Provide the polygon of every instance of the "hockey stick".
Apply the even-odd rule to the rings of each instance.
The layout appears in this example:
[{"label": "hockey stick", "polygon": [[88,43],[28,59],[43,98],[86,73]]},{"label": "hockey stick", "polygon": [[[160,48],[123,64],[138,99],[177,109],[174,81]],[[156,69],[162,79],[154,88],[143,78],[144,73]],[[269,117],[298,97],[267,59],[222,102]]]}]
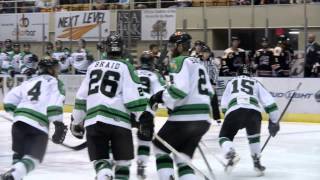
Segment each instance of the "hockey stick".
[{"label": "hockey stick", "polygon": [[[64,143],[61,143],[60,145],[67,148],[77,151],[81,150],[87,147],[87,142],[83,142],[82,144],[75,146],[71,146]],[[13,122],[13,119],[10,118],[5,116],[2,114],[0,114],[0,117],[8,121]],[[52,140],[50,137],[49,139],[52,141]]]},{"label": "hockey stick", "polygon": [[[189,166],[194,170],[203,176],[206,180],[210,180],[210,178],[204,173],[200,170],[194,165],[193,166],[192,162],[179,152],[175,149],[169,144],[164,140],[156,134],[154,135],[155,139],[156,139],[163,145],[179,158],[181,159]],[[214,180],[216,180],[215,176],[213,179]]]},{"label": "hockey stick", "polygon": [[[287,104],[281,114],[277,122],[279,123],[286,112],[293,99],[296,94],[296,92],[301,88],[299,87],[303,84],[300,82],[299,83],[295,90],[294,91],[294,92],[290,98]],[[266,141],[261,149],[261,154],[265,148],[270,140],[272,136],[270,135],[269,135]]]},{"label": "hockey stick", "polygon": [[212,178],[215,179],[215,175],[212,169],[212,168],[209,163],[200,145],[198,145],[198,148],[201,155],[207,167]]},{"label": "hockey stick", "polygon": [[[226,164],[223,162],[224,161],[220,159],[220,158],[209,151],[208,151],[210,154],[211,155],[224,167],[226,167]],[[202,141],[199,142],[205,147],[205,148],[209,150],[209,146],[208,148],[205,143]]]}]

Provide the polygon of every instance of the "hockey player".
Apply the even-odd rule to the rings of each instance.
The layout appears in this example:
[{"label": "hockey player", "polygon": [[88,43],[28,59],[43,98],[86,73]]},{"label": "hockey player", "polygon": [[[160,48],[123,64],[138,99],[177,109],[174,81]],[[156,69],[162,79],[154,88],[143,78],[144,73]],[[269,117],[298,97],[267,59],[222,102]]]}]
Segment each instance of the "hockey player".
[{"label": "hockey player", "polygon": [[25,43],[23,46],[24,48],[23,52],[21,54],[21,58],[19,64],[21,74],[23,74],[29,76],[29,77],[35,74],[37,69],[38,58],[35,54],[31,53],[30,49],[31,47],[29,43]]},{"label": "hockey player", "polygon": [[[175,45],[173,54],[174,54],[173,58],[170,63],[170,76],[171,84],[165,91],[160,91],[151,97],[149,101],[150,106],[155,107],[157,103],[162,103],[169,109],[169,118],[168,120],[158,133],[158,135],[178,151],[184,154],[190,161],[198,144],[202,137],[208,130],[210,126],[210,98],[213,92],[207,72],[203,65],[201,65],[198,58],[188,56],[191,43],[191,37],[189,34],[182,32],[177,32],[169,37],[169,42]],[[158,140],[154,141],[158,174],[160,180],[166,180],[174,178],[173,160],[168,149],[163,146]],[[178,168],[179,179],[184,180],[191,180],[198,179],[194,173],[193,169],[186,164],[186,162],[179,158],[174,158]]]},{"label": "hockey player", "polygon": [[12,68],[11,63],[11,58],[13,54],[12,45],[12,41],[10,39],[6,39],[4,44],[5,46],[5,50],[4,48],[3,52],[0,52],[0,66],[1,74],[9,74],[9,72]]},{"label": "hockey player", "polygon": [[86,74],[86,72],[88,68],[93,61],[94,60],[92,55],[91,54],[86,48],[86,42],[84,39],[80,39],[78,43],[78,49],[74,52],[71,55],[70,59],[70,63],[75,70],[75,74]]},{"label": "hockey player", "polygon": [[36,168],[38,164],[42,162],[46,149],[48,140],[49,125],[51,121],[55,126],[55,131],[52,137],[52,142],[59,144],[63,142],[67,131],[67,129],[63,122],[63,103],[65,98],[65,94],[62,82],[57,79],[58,70],[59,66],[58,62],[49,58],[40,61],[39,66],[39,75],[24,82],[21,85],[14,88],[7,94],[4,100],[4,107],[5,111],[14,115],[14,119],[12,129],[12,149],[14,153],[13,158],[12,168],[8,171],[0,176],[0,180],[22,180],[28,173]]},{"label": "hockey player", "polygon": [[[140,69],[137,70],[137,73],[141,81],[142,86],[143,90],[144,91],[147,98],[150,98],[150,96],[155,94],[160,91],[164,90],[163,86],[165,85],[165,82],[160,75],[155,71],[154,58],[151,54],[147,53],[145,53],[141,55],[140,60],[141,65]],[[139,130],[138,133],[138,154],[137,161],[138,167],[137,172],[138,176],[142,179],[146,178],[145,172],[145,168],[149,158],[150,152],[151,141],[152,140],[147,137],[143,136],[143,135]],[[154,119],[155,113],[156,112],[152,112],[153,117]]]},{"label": "hockey player", "polygon": [[221,101],[221,106],[225,114],[225,118],[219,136],[219,142],[221,147],[228,162],[225,170],[226,170],[229,174],[234,166],[240,159],[236,152],[232,142],[239,129],[246,128],[247,136],[249,143],[254,165],[254,168],[261,176],[266,168],[260,164],[260,139],[261,119],[262,121],[260,103],[268,114],[269,113],[269,134],[274,137],[278,132],[280,127],[278,122],[279,114],[278,108],[272,96],[263,86],[260,82],[250,77],[249,67],[246,64],[239,68],[238,76],[229,81],[223,94]]},{"label": "hockey player", "polygon": [[13,77],[16,74],[20,74],[20,68],[19,64],[22,57],[21,49],[20,48],[20,44],[19,42],[15,42],[14,44],[13,42],[13,53],[11,57],[11,61],[12,71],[8,73]]},{"label": "hockey player", "polygon": [[195,57],[199,57],[200,59],[202,47],[207,45],[204,43],[206,42],[200,41],[202,40],[198,40],[194,42],[194,46],[191,50],[190,52],[190,56]]},{"label": "hockey player", "polygon": [[224,53],[222,64],[222,68],[221,69],[224,73],[221,75],[228,76],[235,76],[237,72],[241,65],[246,64],[247,62],[246,52],[243,49],[239,48],[240,43],[240,39],[237,37],[233,36],[232,38],[232,42],[231,47],[225,50]]},{"label": "hockey player", "polygon": [[[123,49],[123,42],[121,37],[117,34],[109,35],[106,41],[107,45],[108,60],[102,60],[95,62],[89,66],[86,76],[79,89],[76,96],[75,108],[72,113],[73,119],[71,126],[71,131],[74,136],[82,139],[85,127],[89,156],[94,165],[97,180],[124,179],[129,179],[129,167],[134,156],[131,127],[130,113],[134,113],[141,123],[140,127],[144,129],[146,122],[152,125],[152,114],[144,112],[147,104],[147,100],[144,96],[140,84],[139,78],[134,71],[133,66],[125,61],[121,60],[121,56]],[[112,171],[111,162],[109,155],[109,147],[111,147],[113,158],[116,161],[115,172]],[[152,134],[150,127],[141,131],[145,136],[148,135],[150,139]]]},{"label": "hockey player", "polygon": [[52,58],[57,59],[60,65],[60,69],[61,73],[68,73],[70,65],[68,58],[70,55],[70,53],[67,48],[63,49],[63,46],[62,41],[58,40],[55,44],[55,50],[52,54]]},{"label": "hockey player", "polygon": [[254,61],[257,71],[257,76],[262,77],[272,77],[272,65],[274,62],[274,60],[273,49],[269,48],[268,39],[265,37],[263,37],[261,43],[262,48],[256,51],[254,57]]}]

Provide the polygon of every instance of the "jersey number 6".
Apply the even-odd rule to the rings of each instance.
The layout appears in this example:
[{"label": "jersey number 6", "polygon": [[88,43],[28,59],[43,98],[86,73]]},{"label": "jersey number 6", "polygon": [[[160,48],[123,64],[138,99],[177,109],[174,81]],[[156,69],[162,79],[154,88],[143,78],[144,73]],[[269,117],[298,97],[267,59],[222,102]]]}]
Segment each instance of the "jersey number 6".
[{"label": "jersey number 6", "polygon": [[[121,80],[120,79],[120,75],[118,72],[110,71],[106,71],[103,75],[103,71],[101,70],[93,70],[90,75],[90,78],[88,95],[94,94],[99,92],[99,88],[100,90],[100,92],[106,96],[111,98],[114,97],[117,90],[118,85],[117,81]],[[102,79],[101,84],[99,85],[96,84]]]}]

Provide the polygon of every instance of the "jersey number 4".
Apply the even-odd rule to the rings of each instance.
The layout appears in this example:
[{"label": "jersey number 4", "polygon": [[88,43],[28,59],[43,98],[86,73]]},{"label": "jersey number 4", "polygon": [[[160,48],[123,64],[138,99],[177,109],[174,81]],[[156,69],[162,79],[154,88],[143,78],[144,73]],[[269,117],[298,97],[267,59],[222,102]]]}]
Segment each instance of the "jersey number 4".
[{"label": "jersey number 4", "polygon": [[[94,94],[99,92],[99,91],[106,96],[111,98],[115,96],[118,86],[118,82],[120,79],[120,75],[118,72],[110,71],[106,71],[103,75],[103,71],[101,70],[93,70],[90,75],[90,78],[88,95]],[[100,85],[97,84],[101,79],[102,78]]]},{"label": "jersey number 4", "polygon": [[27,92],[28,96],[32,97],[29,99],[32,101],[38,101],[39,97],[41,93],[40,88],[41,90],[41,81],[39,81]]}]

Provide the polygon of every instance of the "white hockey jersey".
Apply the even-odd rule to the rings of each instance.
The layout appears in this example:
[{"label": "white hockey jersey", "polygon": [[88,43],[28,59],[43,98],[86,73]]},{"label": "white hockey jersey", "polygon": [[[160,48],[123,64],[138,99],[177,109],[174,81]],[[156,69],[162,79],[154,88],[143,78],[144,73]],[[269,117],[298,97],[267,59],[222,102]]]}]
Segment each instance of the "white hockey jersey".
[{"label": "white hockey jersey", "polygon": [[69,52],[63,51],[56,51],[54,52],[53,52],[51,56],[55,59],[59,61],[60,69],[61,72],[67,72],[69,68],[70,64],[71,57],[70,59],[68,53]]},{"label": "white hockey jersey", "polygon": [[75,103],[75,107],[73,111],[74,123],[77,124],[85,120],[84,125],[85,127],[100,122],[124,128],[131,129],[130,112],[143,112],[146,108],[147,104],[147,100],[144,95],[141,87],[139,78],[136,74],[132,65],[126,61],[120,60],[100,60],[90,65],[86,74],[86,76],[81,85],[77,93]]},{"label": "white hockey jersey", "polygon": [[229,81],[223,94],[221,101],[221,105],[223,113],[227,116],[231,112],[237,109],[242,108],[253,109],[262,112],[262,106],[268,114],[269,112],[269,116],[272,122],[277,122],[279,117],[279,113],[277,105],[274,99],[271,94],[267,91],[259,81],[253,78],[246,76],[238,76]]},{"label": "white hockey jersey", "polygon": [[10,54],[6,53],[8,52],[3,52],[1,53],[0,54],[0,65],[1,73],[3,74],[7,74],[9,69],[12,68]]},{"label": "white hockey jersey", "polygon": [[165,81],[164,80],[157,72],[154,72],[149,70],[139,69],[138,71],[137,69],[137,74],[140,79],[142,86],[143,92],[144,90],[145,95],[148,99],[153,95],[162,90],[164,90]]},{"label": "white hockey jersey", "polygon": [[63,105],[65,97],[65,93],[63,83],[59,80],[52,76],[48,75],[40,75],[23,82],[21,85],[14,88],[5,96],[4,101],[4,107],[5,111],[14,114],[14,122],[21,121],[47,133],[49,130],[49,126],[50,122],[63,120]]},{"label": "white hockey jersey", "polygon": [[168,121],[187,121],[206,120],[210,120],[210,112],[211,108],[210,103],[210,98],[213,94],[213,90],[207,73],[205,67],[201,64],[199,59],[194,57],[178,56],[180,57],[173,58],[170,63],[170,77],[171,85],[164,91],[163,95],[163,99],[164,103],[172,112],[169,117]]},{"label": "white hockey jersey", "polygon": [[86,72],[88,68],[92,62],[88,57],[91,56],[87,50],[83,49],[79,51],[77,51],[72,53],[69,59],[70,64],[78,71],[83,73],[87,73]]}]

